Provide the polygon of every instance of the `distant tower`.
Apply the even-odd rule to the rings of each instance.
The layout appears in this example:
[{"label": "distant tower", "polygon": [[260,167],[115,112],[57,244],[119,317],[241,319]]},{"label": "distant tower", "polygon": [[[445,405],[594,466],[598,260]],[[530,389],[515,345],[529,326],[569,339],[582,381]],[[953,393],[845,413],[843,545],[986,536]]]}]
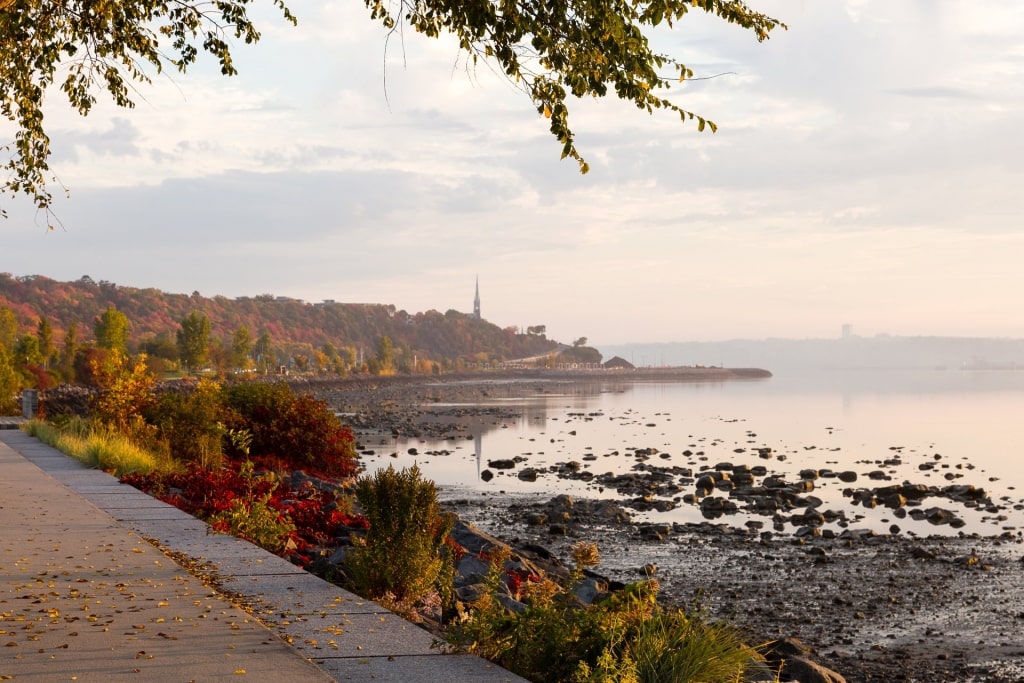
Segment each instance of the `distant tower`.
[{"label": "distant tower", "polygon": [[852,324],[843,324],[841,330],[841,339],[850,339],[852,336]]},{"label": "distant tower", "polygon": [[473,317],[476,319],[481,319],[481,309],[479,287],[479,278],[477,275],[476,282],[476,287],[473,308]]}]

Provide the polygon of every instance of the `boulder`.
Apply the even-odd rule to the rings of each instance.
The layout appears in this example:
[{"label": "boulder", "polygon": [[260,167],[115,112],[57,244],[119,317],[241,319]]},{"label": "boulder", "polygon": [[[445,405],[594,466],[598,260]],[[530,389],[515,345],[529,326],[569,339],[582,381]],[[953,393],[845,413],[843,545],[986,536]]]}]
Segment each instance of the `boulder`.
[{"label": "boulder", "polygon": [[766,660],[772,668],[779,670],[779,682],[820,683],[846,683],[846,679],[838,673],[812,660],[812,651],[803,642],[796,638],[785,638],[770,644],[765,653]]}]

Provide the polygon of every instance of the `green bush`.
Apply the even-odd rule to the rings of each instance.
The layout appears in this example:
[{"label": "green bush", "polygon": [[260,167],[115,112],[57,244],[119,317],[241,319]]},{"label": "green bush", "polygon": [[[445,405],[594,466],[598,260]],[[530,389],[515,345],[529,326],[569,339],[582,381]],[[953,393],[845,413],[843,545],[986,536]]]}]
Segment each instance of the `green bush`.
[{"label": "green bush", "polygon": [[157,396],[155,403],[145,411],[146,420],[157,427],[159,439],[165,443],[168,451],[177,459],[197,463],[207,468],[216,468],[222,464],[222,438],[225,432],[222,422],[222,406],[221,387],[217,382],[207,379],[200,379],[184,391],[167,391]]},{"label": "green bush", "polygon": [[369,524],[365,537],[357,539],[346,563],[356,590],[362,595],[383,600],[400,611],[408,611],[420,599],[437,589],[445,599],[451,592],[452,562],[445,543],[454,521],[451,515],[441,512],[434,483],[423,479],[417,466],[397,471],[390,465],[386,470],[378,470],[375,474],[359,477],[355,487],[355,498]]},{"label": "green bush", "polygon": [[228,428],[248,431],[252,436],[250,451],[253,458],[259,460],[273,459],[282,469],[299,470],[335,477],[348,477],[356,473],[355,439],[350,429],[339,421],[325,402],[306,395],[296,395],[288,385],[283,383],[271,384],[256,382],[246,382],[225,387],[223,393],[226,410],[225,423]]},{"label": "green bush", "polygon": [[762,655],[744,643],[734,626],[709,620],[698,610],[693,614],[660,606],[657,601],[658,583],[652,580],[636,583],[603,602],[588,606],[581,605],[569,590],[582,575],[583,568],[596,563],[596,548],[588,544],[578,544],[575,550],[576,567],[566,586],[558,586],[549,580],[524,585],[521,597],[527,608],[519,612],[509,611],[498,598],[504,589],[504,565],[508,552],[492,554],[487,593],[473,605],[465,620],[448,631],[446,638],[451,646],[480,655],[529,680],[550,683],[737,683],[765,673]]},{"label": "green bush", "polygon": [[[238,473],[240,479],[247,483],[244,494],[232,499],[208,520],[213,530],[245,539],[275,554],[281,554],[285,549],[289,540],[296,530],[296,526],[287,514],[276,508],[272,503],[278,484],[273,474],[256,475],[252,461],[246,461],[242,463]],[[265,493],[259,495],[257,491],[270,487]]]}]

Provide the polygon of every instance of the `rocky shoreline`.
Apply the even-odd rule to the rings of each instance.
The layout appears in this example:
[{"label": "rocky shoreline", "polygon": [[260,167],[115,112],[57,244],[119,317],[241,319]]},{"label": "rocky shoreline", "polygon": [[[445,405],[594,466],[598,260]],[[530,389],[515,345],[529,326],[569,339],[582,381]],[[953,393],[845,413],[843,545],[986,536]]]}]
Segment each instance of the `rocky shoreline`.
[{"label": "rocky shoreline", "polygon": [[[712,614],[731,618],[748,630],[754,643],[794,638],[806,645],[809,657],[853,682],[901,681],[967,683],[1024,681],[1024,549],[1020,533],[1003,532],[991,535],[916,536],[899,533],[899,529],[837,534],[815,532],[817,519],[789,519],[784,529],[765,530],[756,524],[735,526],[716,520],[698,524],[650,524],[637,520],[628,495],[614,502],[561,497],[540,501],[532,497],[491,494],[447,500],[445,504],[463,519],[517,547],[545,547],[557,557],[569,557],[572,544],[582,539],[598,543],[602,556],[601,570],[614,580],[632,581],[651,571],[661,584],[664,599],[687,607],[698,604]],[[464,423],[473,411],[452,406],[443,410],[424,410],[424,406],[487,399],[501,376],[354,381],[310,386],[345,415],[358,433],[445,437],[464,432]],[[961,503],[979,495],[967,485],[955,489],[905,490],[881,481],[849,489],[860,505],[889,505],[910,515],[945,515],[944,508],[895,505],[919,498],[960,496]],[[578,383],[585,378],[548,376],[514,377],[522,392],[544,393],[556,382]],[[712,477],[711,492],[719,484]]]}]

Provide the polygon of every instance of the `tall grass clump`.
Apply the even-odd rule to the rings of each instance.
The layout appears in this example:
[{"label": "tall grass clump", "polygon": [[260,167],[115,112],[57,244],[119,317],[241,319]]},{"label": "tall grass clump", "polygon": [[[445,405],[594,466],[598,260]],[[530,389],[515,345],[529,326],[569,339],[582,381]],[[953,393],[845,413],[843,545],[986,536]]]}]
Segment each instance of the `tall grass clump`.
[{"label": "tall grass clump", "polygon": [[639,683],[673,683],[736,682],[747,680],[751,673],[763,674],[766,670],[763,657],[753,648],[746,644],[735,626],[724,622],[712,621],[703,613],[688,614],[681,609],[656,607],[635,625],[618,646],[610,650],[617,658],[618,665],[627,664]]},{"label": "tall grass clump", "polygon": [[73,419],[62,428],[37,420],[28,421],[24,428],[30,435],[91,467],[98,468],[118,476],[134,473],[148,473],[160,468],[162,458],[136,445],[127,437],[112,428],[92,426],[87,420]]},{"label": "tall grass clump", "polygon": [[451,590],[452,560],[444,545],[454,521],[451,515],[441,512],[434,483],[421,478],[420,470],[415,466],[398,471],[392,466],[358,478],[354,491],[357,502],[369,525],[366,535],[355,540],[346,564],[357,592],[365,596],[383,600],[399,611],[408,612],[417,601],[436,590],[443,594]]}]

